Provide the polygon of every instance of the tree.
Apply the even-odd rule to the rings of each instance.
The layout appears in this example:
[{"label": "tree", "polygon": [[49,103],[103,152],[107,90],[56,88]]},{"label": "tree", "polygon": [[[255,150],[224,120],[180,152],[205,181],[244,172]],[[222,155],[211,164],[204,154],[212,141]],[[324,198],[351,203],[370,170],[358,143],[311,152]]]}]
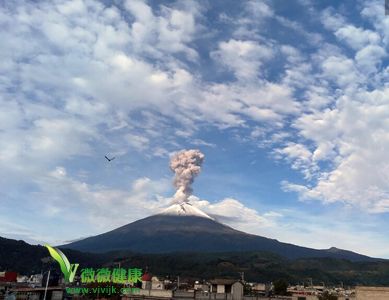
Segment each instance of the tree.
[{"label": "tree", "polygon": [[244,283],[244,295],[252,295],[253,291],[252,293],[252,286],[250,284],[246,283]]},{"label": "tree", "polygon": [[318,299],[321,300],[338,300],[338,297],[337,296],[333,294],[328,291],[324,291],[321,295],[318,296]]},{"label": "tree", "polygon": [[280,279],[273,282],[274,290],[274,294],[277,295],[288,295],[287,288],[289,283],[282,279]]}]

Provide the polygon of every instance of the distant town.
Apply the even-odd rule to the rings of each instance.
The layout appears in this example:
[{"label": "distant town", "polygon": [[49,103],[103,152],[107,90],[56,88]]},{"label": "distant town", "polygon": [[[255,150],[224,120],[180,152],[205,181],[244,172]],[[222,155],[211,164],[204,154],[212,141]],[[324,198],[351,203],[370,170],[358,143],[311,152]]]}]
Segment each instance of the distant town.
[{"label": "distant town", "polygon": [[353,287],[337,286],[313,285],[309,278],[300,285],[289,285],[285,280],[279,280],[272,282],[248,282],[244,280],[244,273],[238,274],[238,278],[216,278],[212,280],[193,281],[178,277],[172,278],[161,277],[146,271],[137,283],[129,284],[101,284],[97,281],[86,284],[81,283],[81,279],[78,275],[73,283],[65,283],[62,277],[55,272],[50,274],[49,272],[27,276],[10,271],[0,272],[0,299],[27,299],[31,300],[48,299],[56,300],[67,299],[122,299],[135,300],[139,299],[160,300],[170,299],[183,300],[197,299],[202,300],[260,300],[268,299],[291,300],[366,300],[371,299],[378,300],[389,299],[389,287],[375,287],[359,286]]}]

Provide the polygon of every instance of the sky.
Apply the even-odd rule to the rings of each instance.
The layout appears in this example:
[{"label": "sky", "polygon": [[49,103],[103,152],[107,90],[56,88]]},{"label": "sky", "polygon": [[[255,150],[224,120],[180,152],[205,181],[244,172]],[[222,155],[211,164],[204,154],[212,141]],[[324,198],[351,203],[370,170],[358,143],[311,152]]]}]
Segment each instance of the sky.
[{"label": "sky", "polygon": [[[338,247],[377,257],[389,258],[389,153],[389,17],[384,15],[384,1],[314,1],[308,0],[238,1],[228,0],[204,1],[151,1],[129,0],[103,1],[85,0],[25,1],[1,1],[0,15],[0,236],[55,245],[108,231],[160,211],[171,203],[174,193],[173,174],[169,168],[170,157],[181,149],[199,149],[205,156],[203,167],[193,186],[192,204],[234,228],[291,243],[321,249]],[[116,157],[109,163],[103,156]]]}]

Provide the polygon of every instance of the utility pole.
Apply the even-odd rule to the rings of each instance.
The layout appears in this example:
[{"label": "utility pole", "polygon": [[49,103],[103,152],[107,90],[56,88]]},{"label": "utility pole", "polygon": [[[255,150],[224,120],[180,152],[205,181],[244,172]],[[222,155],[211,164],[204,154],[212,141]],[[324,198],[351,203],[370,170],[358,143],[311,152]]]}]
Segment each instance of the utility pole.
[{"label": "utility pole", "polygon": [[312,278],[305,278],[309,280],[310,287],[313,287],[313,283]]},{"label": "utility pole", "polygon": [[45,289],[44,296],[43,300],[46,300],[46,298],[48,286],[50,274],[50,269],[48,272],[48,276],[47,277]]}]

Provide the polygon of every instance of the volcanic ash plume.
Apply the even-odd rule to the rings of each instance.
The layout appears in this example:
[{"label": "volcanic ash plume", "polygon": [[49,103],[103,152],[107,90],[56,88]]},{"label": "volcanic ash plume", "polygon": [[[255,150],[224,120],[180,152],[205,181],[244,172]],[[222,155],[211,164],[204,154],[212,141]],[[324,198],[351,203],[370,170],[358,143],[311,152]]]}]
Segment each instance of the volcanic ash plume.
[{"label": "volcanic ash plume", "polygon": [[200,173],[201,169],[201,165],[204,159],[204,154],[197,150],[191,149],[193,150],[183,150],[177,153],[171,158],[170,165],[171,170],[175,172],[174,185],[177,189],[177,190],[174,196],[174,202],[179,203],[188,202],[188,198],[192,192],[192,188],[191,186],[193,182],[195,177]]}]

